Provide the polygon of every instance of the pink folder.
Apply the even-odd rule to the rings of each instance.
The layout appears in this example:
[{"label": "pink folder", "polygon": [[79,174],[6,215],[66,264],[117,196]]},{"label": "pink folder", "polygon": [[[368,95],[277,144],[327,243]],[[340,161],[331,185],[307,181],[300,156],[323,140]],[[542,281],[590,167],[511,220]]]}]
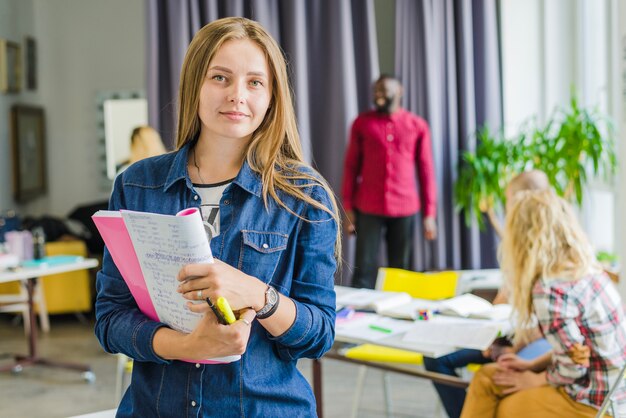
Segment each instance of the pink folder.
[{"label": "pink folder", "polygon": [[111,217],[94,215],[92,218],[106,245],[114,261],[131,292],[140,310],[152,320],[158,321],[159,319],[152,302],[148,291],[134,247],[122,217]]},{"label": "pink folder", "polygon": [[[160,321],[150,297],[136,252],[124,221],[123,217],[105,216],[99,216],[97,212],[92,218],[106,245],[113,259],[137,304],[142,313],[154,321]],[[192,360],[182,360],[186,362],[208,364],[217,364],[228,363],[240,359],[240,355],[223,357],[218,359]],[[176,216],[183,216],[190,215],[199,209],[191,208],[179,212]]]}]

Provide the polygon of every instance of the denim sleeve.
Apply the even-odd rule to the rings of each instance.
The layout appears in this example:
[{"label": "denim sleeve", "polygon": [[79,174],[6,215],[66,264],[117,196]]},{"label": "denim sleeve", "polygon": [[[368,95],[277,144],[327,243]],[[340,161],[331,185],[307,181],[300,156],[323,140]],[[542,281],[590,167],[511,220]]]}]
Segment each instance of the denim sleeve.
[{"label": "denim sleeve", "polygon": [[[303,215],[305,219],[300,221],[297,240],[294,264],[294,275],[289,296],[296,304],[296,318],[291,327],[279,337],[269,337],[278,343],[279,356],[288,362],[302,357],[318,358],[331,348],[334,341],[335,329],[335,311],[336,305],[334,287],[334,277],[337,267],[334,251],[338,225],[328,212],[309,206]],[[329,196],[321,187],[316,187],[313,197],[327,207],[332,208]]]},{"label": "denim sleeve", "polygon": [[[102,269],[98,272],[96,282],[97,294],[95,306],[96,318],[95,333],[102,347],[109,353],[122,353],[136,360],[169,363],[158,356],[154,351],[152,345],[152,340],[157,329],[166,325],[148,319],[138,308],[132,295],[114,263],[108,250],[105,247]],[[124,207],[124,201],[121,174],[116,179],[109,205],[109,210],[118,210]]]}]

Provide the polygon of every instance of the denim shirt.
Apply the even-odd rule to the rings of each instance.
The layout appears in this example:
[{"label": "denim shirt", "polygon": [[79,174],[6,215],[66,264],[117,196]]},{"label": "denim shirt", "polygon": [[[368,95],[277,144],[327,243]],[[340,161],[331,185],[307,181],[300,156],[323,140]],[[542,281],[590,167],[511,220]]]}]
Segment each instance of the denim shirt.
[{"label": "denim shirt", "polygon": [[[283,193],[279,196],[293,212],[306,220],[291,214],[270,198],[266,209],[263,201],[260,177],[245,162],[236,178],[225,190],[220,202],[221,233],[210,242],[215,257],[275,287],[277,291],[293,299],[296,307],[295,323],[279,337],[272,337],[257,321],[253,321],[247,349],[240,360],[229,364],[207,365],[165,360],[154,352],[152,343],[155,332],[165,324],[151,320],[141,313],[106,248],[102,268],[97,277],[96,323],[95,332],[101,344],[108,353],[123,353],[135,360],[131,383],[118,408],[118,417],[316,417],[315,401],[310,385],[296,368],[296,362],[300,357],[319,358],[331,347],[334,339],[335,308],[334,275],[336,268],[334,253],[337,225],[328,213]],[[117,177],[109,205],[111,210],[125,209],[172,214],[189,207],[199,207],[201,202],[187,173],[188,152],[194,144],[189,143],[178,151],[137,162]],[[321,186],[307,186],[306,193],[330,208],[329,196]]]}]

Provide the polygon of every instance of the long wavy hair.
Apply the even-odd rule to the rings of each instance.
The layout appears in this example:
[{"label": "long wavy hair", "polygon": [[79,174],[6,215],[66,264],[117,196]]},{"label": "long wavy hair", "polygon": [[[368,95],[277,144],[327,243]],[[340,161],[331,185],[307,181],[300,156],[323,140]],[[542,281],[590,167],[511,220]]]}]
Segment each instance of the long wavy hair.
[{"label": "long wavy hair", "polygon": [[[337,237],[335,247],[335,257],[341,261],[341,229],[336,200],[333,192],[327,183],[305,162],[297,126],[285,59],[279,46],[259,23],[245,18],[231,17],[213,21],[199,30],[191,41],[185,56],[180,77],[177,145],[178,149],[199,135],[201,124],[198,113],[201,87],[211,61],[223,44],[231,40],[251,40],[264,52],[273,80],[271,104],[261,124],[253,134],[246,153],[246,159],[252,170],[260,174],[262,182],[262,193],[266,208],[270,197],[289,212],[294,213],[279,197],[277,190],[281,191],[329,213],[337,224]],[[323,187],[330,197],[332,207],[327,207],[311,197],[305,190],[316,185]]]},{"label": "long wavy hair", "polygon": [[554,278],[570,280],[577,280],[595,270],[600,270],[587,237],[583,231],[571,206],[551,190],[517,192],[515,201],[507,214],[503,239],[500,248],[501,267],[509,285],[513,308],[517,315],[516,332],[516,340],[527,342],[535,325],[533,321],[532,290],[537,280]]}]

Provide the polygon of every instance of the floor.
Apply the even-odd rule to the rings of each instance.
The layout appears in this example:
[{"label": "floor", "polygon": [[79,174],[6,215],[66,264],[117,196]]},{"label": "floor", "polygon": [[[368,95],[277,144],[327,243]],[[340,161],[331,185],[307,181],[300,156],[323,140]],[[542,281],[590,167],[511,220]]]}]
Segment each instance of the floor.
[{"label": "floor", "polygon": [[[72,315],[51,317],[51,330],[49,334],[39,334],[39,355],[53,359],[90,364],[97,377],[93,383],[86,382],[81,373],[38,366],[28,367],[16,374],[8,372],[0,373],[0,418],[41,418],[68,417],[115,408],[115,391],[116,357],[105,353],[100,347],[93,333],[93,320],[88,317],[82,321]],[[354,387],[358,370],[356,366],[331,360],[323,360],[324,416],[328,418],[350,417]],[[394,417],[434,417],[437,401],[436,393],[429,382],[392,373],[390,377],[393,396]],[[9,364],[10,358],[7,353],[26,353],[27,347],[22,325],[12,315],[0,314],[0,365]],[[385,417],[381,372],[369,369],[358,417],[367,418]],[[298,366],[310,382],[311,362],[303,359]]]}]

